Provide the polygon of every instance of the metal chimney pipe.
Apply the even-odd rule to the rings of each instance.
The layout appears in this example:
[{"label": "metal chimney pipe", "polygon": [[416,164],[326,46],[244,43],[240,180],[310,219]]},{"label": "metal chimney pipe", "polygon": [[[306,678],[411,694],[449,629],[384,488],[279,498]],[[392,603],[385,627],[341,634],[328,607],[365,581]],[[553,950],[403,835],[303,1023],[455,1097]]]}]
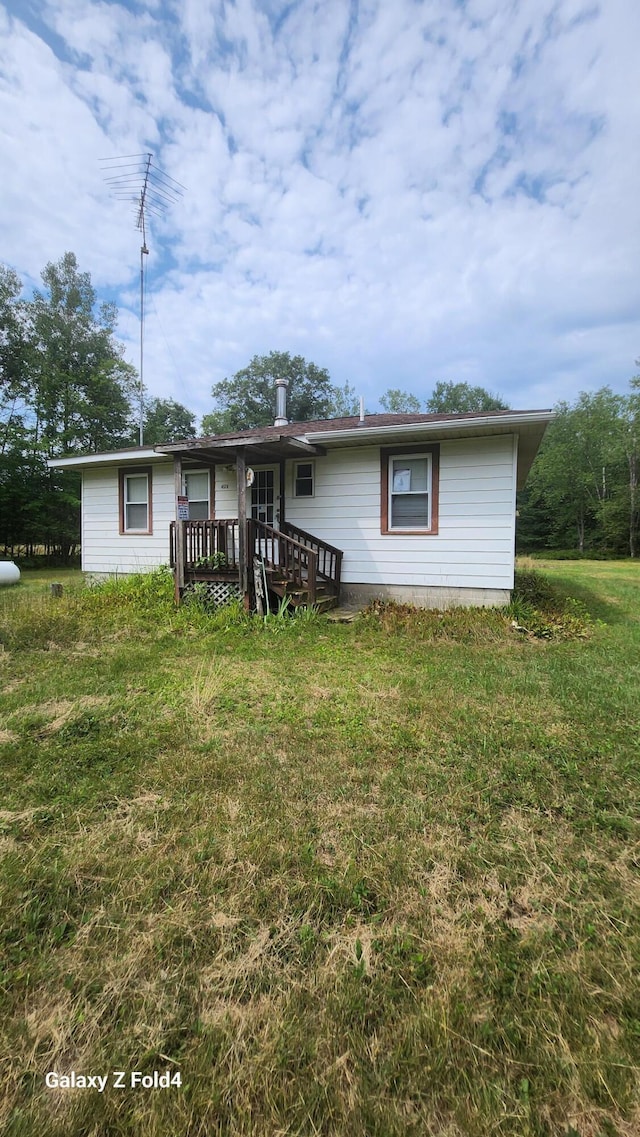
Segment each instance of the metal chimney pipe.
[{"label": "metal chimney pipe", "polygon": [[288,424],[286,400],[288,384],[287,378],[276,378],[276,417],[274,422],[274,426],[284,426]]},{"label": "metal chimney pipe", "polygon": [[365,404],[364,397],[360,396],[360,412],[359,423],[364,425],[365,419]]}]

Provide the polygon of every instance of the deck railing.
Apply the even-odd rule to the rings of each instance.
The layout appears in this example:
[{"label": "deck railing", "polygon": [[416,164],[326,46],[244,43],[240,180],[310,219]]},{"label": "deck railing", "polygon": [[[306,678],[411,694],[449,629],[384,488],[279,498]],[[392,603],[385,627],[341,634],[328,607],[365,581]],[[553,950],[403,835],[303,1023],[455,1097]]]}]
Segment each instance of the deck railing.
[{"label": "deck railing", "polygon": [[[268,571],[296,587],[307,590],[310,605],[316,602],[318,582],[331,584],[335,597],[339,595],[342,551],[299,528],[288,523],[278,529],[263,522],[249,519],[247,523],[247,573],[254,557],[260,558]],[[173,569],[176,565],[176,524],[184,525],[184,569],[186,573],[215,573],[216,577],[236,573],[240,579],[240,527],[237,519],[174,522],[170,523],[170,564]]]},{"label": "deck railing", "polygon": [[[224,567],[218,566],[218,571],[230,573],[238,572],[239,527],[237,519],[223,519],[179,522],[184,525],[185,535],[185,571],[207,570],[206,562],[217,554],[225,556]],[[170,566],[175,568],[176,556],[175,522],[170,523]]]}]

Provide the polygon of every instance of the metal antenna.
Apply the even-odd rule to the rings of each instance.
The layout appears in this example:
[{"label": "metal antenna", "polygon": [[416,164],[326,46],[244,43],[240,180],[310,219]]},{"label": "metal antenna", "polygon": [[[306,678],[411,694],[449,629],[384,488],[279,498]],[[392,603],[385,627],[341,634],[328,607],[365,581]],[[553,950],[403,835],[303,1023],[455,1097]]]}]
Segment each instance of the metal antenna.
[{"label": "metal antenna", "polygon": [[142,244],[140,250],[140,334],[139,409],[139,445],[143,446],[144,400],[144,282],[144,257],[149,255],[146,237],[148,216],[163,217],[170,205],[177,203],[186,188],[152,164],[152,153],[145,153],[100,160],[104,171],[114,171],[105,179],[116,199],[130,201],[134,206],[137,228],[142,234]]}]

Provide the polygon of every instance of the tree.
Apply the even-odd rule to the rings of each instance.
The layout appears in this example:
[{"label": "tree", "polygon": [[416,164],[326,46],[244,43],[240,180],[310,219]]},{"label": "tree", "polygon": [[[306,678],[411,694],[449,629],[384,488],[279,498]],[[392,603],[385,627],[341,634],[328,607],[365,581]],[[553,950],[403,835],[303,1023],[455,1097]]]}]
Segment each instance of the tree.
[{"label": "tree", "polygon": [[[618,445],[625,469],[625,484],[619,496],[623,505],[626,522],[627,542],[630,555],[633,559],[637,555],[640,524],[640,376],[636,376],[630,380],[631,393],[624,398],[619,423],[620,428]],[[635,365],[640,365],[639,359]]]},{"label": "tree", "polygon": [[588,543],[605,546],[612,503],[616,498],[620,481],[619,420],[623,400],[606,388],[592,394],[581,393],[574,406],[562,401],[556,408],[556,417],[549,427],[531,471],[528,484],[528,494],[522,513],[522,528],[526,531],[531,525],[530,510],[548,510],[551,520],[549,543],[563,546],[576,544],[582,553]]},{"label": "tree", "polygon": [[[555,513],[542,491],[537,491],[532,485],[532,479],[530,474],[525,487],[517,495],[518,508],[516,515],[516,549],[517,553],[538,551],[550,547],[555,529]],[[569,545],[573,544],[573,537],[567,541]]]},{"label": "tree", "polygon": [[27,351],[27,342],[24,313],[24,305],[19,299],[22,289],[22,284],[16,273],[6,266],[0,264],[0,406],[4,406],[25,393],[25,374]]},{"label": "tree", "polygon": [[389,389],[380,397],[380,403],[386,413],[419,413],[421,409],[421,405],[419,399],[414,395],[403,391],[399,389]]},{"label": "tree", "polygon": [[273,351],[264,356],[254,356],[248,366],[213,386],[212,393],[218,408],[203,418],[202,429],[204,434],[226,433],[273,424],[275,416],[276,396],[275,380],[280,377],[288,379],[287,404],[287,416],[290,421],[301,422],[331,417],[337,390],[332,387],[328,371],[305,360],[301,355],[292,356],[287,352]]},{"label": "tree", "polygon": [[[163,443],[167,443],[196,437],[195,415],[182,405],[171,399],[166,400],[155,398],[145,404],[143,423],[143,434],[144,444],[149,446]],[[136,430],[134,441],[138,441],[139,434]]]},{"label": "tree", "polygon": [[24,427],[23,416],[26,408],[28,344],[24,303],[19,298],[23,285],[13,270],[0,264],[0,454],[4,455],[8,448],[15,445],[17,431]]},{"label": "tree", "polygon": [[69,252],[57,263],[48,264],[42,274],[45,290],[35,292],[31,300],[19,299],[21,284],[13,271],[0,267],[0,541],[7,548],[44,546],[65,558],[79,541],[79,475],[73,471],[49,471],[46,458],[68,453],[108,450],[128,441],[131,415],[130,397],[135,371],[123,358],[123,347],[115,340],[116,310],[113,305],[98,306],[89,273],[80,273],[75,256]]},{"label": "tree", "polygon": [[426,408],[429,413],[466,413],[509,409],[508,405],[499,397],[493,395],[480,386],[473,387],[465,382],[455,384],[451,382],[440,381],[436,385],[430,397],[426,403]]},{"label": "tree", "polygon": [[0,548],[4,548],[6,556],[15,545],[22,543],[27,532],[34,501],[38,499],[39,489],[34,493],[34,465],[30,448],[30,435],[20,414],[10,411],[4,420],[0,465]]},{"label": "tree", "polygon": [[338,387],[332,387],[332,396],[329,417],[351,417],[359,414],[360,404],[359,398],[354,387],[346,382],[342,388]]},{"label": "tree", "polygon": [[105,451],[126,443],[130,432],[131,396],[136,370],[123,359],[123,348],[114,338],[117,315],[115,306],[106,303],[99,306],[89,273],[80,271],[74,253],[67,252],[57,263],[48,263],[41,275],[45,288],[25,304],[29,341],[27,422],[29,429],[31,502],[26,543],[43,545],[66,560],[79,541],[80,477],[73,471],[48,471],[45,459],[62,454]]},{"label": "tree", "polygon": [[35,442],[50,456],[60,453],[98,451],[126,443],[128,436],[135,369],[123,360],[123,347],[113,338],[118,314],[113,304],[103,304],[98,308],[89,273],[80,273],[74,253],[66,253],[58,263],[48,263],[42,274],[46,292],[36,292],[28,305],[33,350],[31,383],[35,399]]}]

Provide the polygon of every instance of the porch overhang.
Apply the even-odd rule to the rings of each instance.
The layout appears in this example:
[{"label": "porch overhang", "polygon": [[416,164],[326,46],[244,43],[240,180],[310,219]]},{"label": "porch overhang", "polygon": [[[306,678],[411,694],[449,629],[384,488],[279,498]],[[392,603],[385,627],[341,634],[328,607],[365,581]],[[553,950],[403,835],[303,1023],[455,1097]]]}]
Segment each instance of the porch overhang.
[{"label": "porch overhang", "polygon": [[204,463],[218,464],[229,464],[242,455],[246,461],[258,466],[293,458],[317,457],[326,454],[326,448],[320,444],[308,442],[290,435],[266,436],[255,435],[247,438],[196,440],[155,446],[156,453],[180,457],[183,463],[191,465]]}]

